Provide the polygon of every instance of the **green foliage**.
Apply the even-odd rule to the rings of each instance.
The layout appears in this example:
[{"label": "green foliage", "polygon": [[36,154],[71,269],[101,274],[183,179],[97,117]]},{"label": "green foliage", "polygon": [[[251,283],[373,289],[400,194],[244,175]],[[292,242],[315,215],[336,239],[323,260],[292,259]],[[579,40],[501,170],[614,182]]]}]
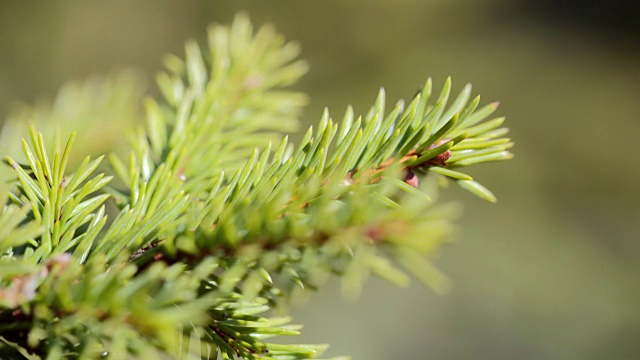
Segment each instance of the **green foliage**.
[{"label": "green foliage", "polygon": [[[388,113],[383,89],[367,115],[358,118],[350,108],[338,123],[325,111],[317,127],[309,129],[298,145],[290,144],[284,133],[294,130],[305,95],[283,89],[306,72],[306,64],[296,59],[299,50],[266,25],[254,33],[248,19],[240,14],[231,27],[213,26],[209,31],[207,52],[193,42],[187,42],[185,61],[173,55],[166,58],[167,71],[157,76],[163,100],[145,99],[147,124],[130,135],[131,152],[127,160],[113,154],[109,158],[116,181],[111,176],[93,175],[103,158],[83,160],[73,171],[66,170],[75,136],[71,135],[65,147],[49,156],[43,135],[31,128],[31,146],[23,140],[24,165],[8,157],[17,177],[11,190],[4,192],[0,240],[0,355],[4,358],[50,359],[139,358],[305,359],[320,356],[325,346],[269,343],[271,336],[296,335],[300,327],[270,313],[276,306],[284,309],[293,293],[319,289],[332,274],[341,277],[345,295],[356,297],[368,276],[377,275],[401,286],[407,286],[410,274],[440,292],[447,288],[446,280],[427,259],[451,231],[457,208],[434,204],[440,182],[447,178],[482,198],[495,202],[495,196],[459,168],[484,162],[510,159],[511,140],[504,138],[503,118],[486,120],[497,109],[497,102],[479,108],[479,96],[469,101],[471,89],[469,85],[448,105],[452,85],[449,79],[436,96],[430,79],[408,106],[401,100]],[[92,109],[93,98],[84,98],[81,108]],[[112,220],[106,219],[110,203],[116,209]]]},{"label": "green foliage", "polygon": [[[111,73],[109,76],[95,76],[83,82],[71,82],[62,87],[54,99],[38,101],[34,106],[19,105],[4,122],[0,140],[0,152],[4,155],[9,155],[20,161],[24,161],[21,143],[15,140],[29,136],[29,122],[35,124],[44,135],[45,143],[49,146],[62,143],[73,131],[82,135],[75,140],[75,146],[83,150],[82,155],[71,152],[68,164],[74,166],[79,164],[87,154],[96,157],[106,153],[111,149],[126,148],[126,138],[121,131],[113,131],[113,129],[125,129],[136,123],[141,123],[144,118],[141,103],[146,87],[144,78],[139,74],[130,70]],[[1,179],[10,179],[13,175],[9,167],[1,167],[0,172]]]}]

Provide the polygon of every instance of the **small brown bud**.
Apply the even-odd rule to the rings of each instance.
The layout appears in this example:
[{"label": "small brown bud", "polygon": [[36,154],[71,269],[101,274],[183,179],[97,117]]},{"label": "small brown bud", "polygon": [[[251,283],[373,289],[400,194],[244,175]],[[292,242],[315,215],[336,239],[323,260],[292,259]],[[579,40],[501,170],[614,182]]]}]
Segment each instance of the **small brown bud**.
[{"label": "small brown bud", "polygon": [[418,188],[419,186],[419,178],[413,172],[409,171],[406,175],[404,181],[411,186],[415,188]]},{"label": "small brown bud", "polygon": [[[446,161],[450,158],[451,154],[451,150],[447,150],[437,155],[433,158],[424,163],[428,165],[441,166],[446,166]],[[434,143],[426,149],[429,150],[437,147],[452,140],[449,139],[444,138],[444,139],[439,140]]]}]

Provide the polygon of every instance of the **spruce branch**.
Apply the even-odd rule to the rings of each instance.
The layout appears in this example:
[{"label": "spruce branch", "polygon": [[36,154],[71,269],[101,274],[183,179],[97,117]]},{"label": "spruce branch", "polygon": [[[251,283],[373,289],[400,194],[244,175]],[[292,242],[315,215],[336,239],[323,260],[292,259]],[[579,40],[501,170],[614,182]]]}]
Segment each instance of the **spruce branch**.
[{"label": "spruce branch", "polygon": [[[282,345],[269,342],[270,337],[298,334],[299,326],[291,325],[288,317],[273,317],[268,311],[286,304],[292,292],[320,288],[330,275],[340,276],[346,296],[357,296],[366,279],[373,274],[406,287],[410,274],[440,292],[447,288],[446,280],[428,259],[451,232],[456,208],[435,203],[443,176],[482,198],[495,202],[495,196],[460,169],[480,163],[510,159],[512,142],[504,137],[503,118],[489,119],[499,104],[492,103],[479,108],[479,96],[470,101],[471,85],[467,85],[449,104],[452,80],[448,79],[436,97],[430,79],[407,106],[401,99],[388,113],[383,88],[365,116],[356,117],[352,108],[337,122],[326,109],[317,125],[310,127],[298,145],[292,145],[284,134],[296,127],[299,110],[306,100],[302,94],[284,90],[306,71],[305,63],[295,59],[299,49],[266,26],[254,33],[247,16],[239,15],[230,27],[210,27],[206,49],[188,41],[184,61],[173,55],[166,58],[167,71],[157,77],[163,100],[145,99],[147,125],[130,134],[131,154],[126,162],[118,154],[108,157],[119,182],[107,187],[111,176],[91,176],[103,158],[87,159],[67,175],[73,134],[62,152],[56,150],[50,158],[43,135],[31,129],[31,146],[23,142],[26,165],[7,158],[17,177],[12,190],[5,195],[0,224],[5,224],[0,239],[0,318],[5,325],[0,326],[0,355],[13,358],[184,358],[303,359],[319,357],[325,345]],[[112,221],[107,221],[105,203],[110,198],[118,209]]]},{"label": "spruce branch", "polygon": [[[87,255],[97,234],[105,223],[103,202],[110,196],[106,194],[89,197],[107,184],[112,179],[101,174],[87,181],[86,180],[99,165],[101,158],[91,161],[88,156],[75,172],[68,176],[64,175],[75,134],[70,137],[63,152],[56,151],[52,160],[48,157],[42,134],[31,128],[32,149],[23,139],[23,147],[28,166],[28,171],[9,156],[6,161],[15,169],[18,179],[17,193],[9,193],[11,200],[19,205],[30,204],[31,208],[29,215],[36,224],[41,224],[44,229],[41,236],[30,246],[26,244],[19,250],[24,254],[23,258],[27,258],[36,263],[48,258],[71,250],[78,255],[81,262]],[[78,229],[88,223],[91,223],[91,229],[86,232],[78,233]]]}]

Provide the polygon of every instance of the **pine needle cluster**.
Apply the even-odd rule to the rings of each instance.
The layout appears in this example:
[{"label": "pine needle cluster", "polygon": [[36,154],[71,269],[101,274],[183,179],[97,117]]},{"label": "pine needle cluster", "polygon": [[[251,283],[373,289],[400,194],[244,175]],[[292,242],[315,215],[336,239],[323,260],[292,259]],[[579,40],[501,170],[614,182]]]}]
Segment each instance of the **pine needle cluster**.
[{"label": "pine needle cluster", "polygon": [[[298,45],[287,42],[268,25],[254,32],[248,17],[239,14],[231,26],[211,26],[206,47],[187,41],[185,58],[168,56],[165,71],[157,77],[163,99],[144,99],[146,124],[129,133],[129,157],[111,154],[108,159],[87,157],[71,169],[76,134],[50,148],[43,134],[32,126],[27,140],[22,140],[22,157],[5,159],[13,174],[9,188],[0,194],[3,205],[0,216],[0,359],[303,359],[320,357],[325,345],[285,345],[269,341],[271,337],[297,335],[301,327],[270,310],[278,307],[283,313],[292,294],[320,288],[332,276],[340,277],[345,294],[356,297],[368,276],[377,275],[404,287],[412,276],[438,291],[446,290],[447,283],[428,258],[450,234],[456,208],[436,204],[437,189],[443,181],[453,182],[483,199],[495,201],[494,195],[461,169],[474,164],[510,159],[512,142],[504,137],[503,118],[490,118],[498,103],[481,106],[479,97],[472,98],[469,84],[455,97],[451,97],[451,80],[435,92],[430,79],[410,102],[399,101],[388,111],[383,89],[366,115],[357,117],[350,107],[338,122],[326,110],[316,126],[309,128],[299,144],[292,144],[284,134],[295,130],[306,96],[286,89],[307,71],[306,63],[298,59]],[[114,84],[98,95],[77,100],[80,109],[92,109],[92,101],[104,105],[104,98],[124,100],[117,95],[126,90]],[[47,112],[51,118],[60,110],[54,107]]]}]

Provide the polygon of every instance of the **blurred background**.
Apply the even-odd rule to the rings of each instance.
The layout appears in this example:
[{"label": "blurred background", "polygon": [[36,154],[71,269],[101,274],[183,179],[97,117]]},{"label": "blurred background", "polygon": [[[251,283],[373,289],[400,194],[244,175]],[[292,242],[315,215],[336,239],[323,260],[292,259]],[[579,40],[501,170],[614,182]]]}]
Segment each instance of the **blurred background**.
[{"label": "blurred background", "polygon": [[[339,119],[348,103],[364,113],[372,103],[379,87],[384,86],[390,103],[399,98],[411,98],[429,75],[438,87],[451,74],[456,92],[470,81],[485,103],[498,99],[516,143],[514,161],[477,166],[469,172],[498,195],[498,204],[488,204],[452,187],[444,194],[445,201],[461,201],[465,207],[456,244],[445,246],[435,261],[453,282],[452,291],[442,297],[416,283],[408,289],[398,289],[382,281],[372,280],[358,303],[345,303],[335,283],[294,310],[294,321],[305,324],[304,334],[298,341],[331,343],[328,355],[351,354],[355,360],[418,359],[640,359],[640,163],[637,151],[640,119],[640,6],[631,1],[509,0],[467,1],[458,0],[318,1],[113,1],[96,2],[74,1],[0,1],[0,113],[4,119],[44,97],[52,98],[67,80],[87,78],[125,68],[139,69],[129,75],[145,79],[149,91],[156,92],[152,80],[165,53],[180,54],[186,38],[204,39],[206,26],[212,22],[229,23],[237,11],[246,10],[256,24],[271,22],[288,38],[299,42],[312,70],[296,88],[309,94],[311,102],[304,115],[305,123],[317,122],[325,105]],[[136,102],[145,89],[136,89],[127,95]]]}]

